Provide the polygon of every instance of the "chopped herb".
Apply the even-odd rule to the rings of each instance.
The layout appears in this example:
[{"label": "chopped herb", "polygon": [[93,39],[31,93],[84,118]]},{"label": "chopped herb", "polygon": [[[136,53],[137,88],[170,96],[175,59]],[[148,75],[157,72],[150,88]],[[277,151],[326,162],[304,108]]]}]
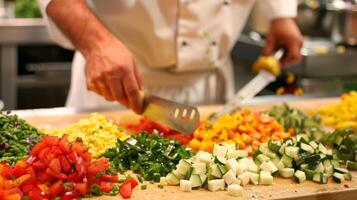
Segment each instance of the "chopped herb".
[{"label": "chopped herb", "polygon": [[90,192],[95,195],[100,195],[101,191],[101,186],[98,185],[98,184],[94,184],[90,186]]},{"label": "chopped herb", "polygon": [[126,179],[120,179],[119,178],[118,183],[124,183]]},{"label": "chopped herb", "polygon": [[158,188],[163,189],[165,187],[163,185],[159,184],[158,183]]},{"label": "chopped herb", "polygon": [[146,190],[147,189],[147,185],[141,185],[141,190]]}]

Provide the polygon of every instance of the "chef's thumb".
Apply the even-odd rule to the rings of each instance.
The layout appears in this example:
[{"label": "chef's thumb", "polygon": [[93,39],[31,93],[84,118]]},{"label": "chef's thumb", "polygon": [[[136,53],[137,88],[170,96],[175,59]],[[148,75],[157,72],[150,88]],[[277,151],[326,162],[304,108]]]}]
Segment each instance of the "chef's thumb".
[{"label": "chef's thumb", "polygon": [[262,51],[262,53],[264,56],[268,56],[272,55],[273,51],[275,47],[275,40],[273,39],[274,38],[268,35],[266,40],[266,44]]}]

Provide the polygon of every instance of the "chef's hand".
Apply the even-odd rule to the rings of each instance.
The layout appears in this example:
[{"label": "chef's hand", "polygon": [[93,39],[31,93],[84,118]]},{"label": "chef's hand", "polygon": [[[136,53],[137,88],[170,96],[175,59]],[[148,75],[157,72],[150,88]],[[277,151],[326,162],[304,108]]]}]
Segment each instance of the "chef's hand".
[{"label": "chef's hand", "polygon": [[142,78],[138,64],[131,53],[117,38],[114,37],[105,43],[107,44],[102,44],[103,48],[100,48],[87,54],[86,58],[87,62],[85,69],[87,86],[89,90],[93,91],[102,96],[109,101],[116,101],[131,109],[136,113],[140,113],[142,109],[142,98],[140,94],[142,87]]},{"label": "chef's hand", "polygon": [[303,38],[296,24],[293,19],[289,18],[281,18],[273,20],[271,23],[269,31],[267,35],[265,48],[263,50],[263,55],[272,55],[274,51],[280,48],[284,48],[287,51],[286,54],[281,61],[281,65],[286,65],[298,62],[300,61],[302,57],[300,53],[301,48],[303,43]]}]

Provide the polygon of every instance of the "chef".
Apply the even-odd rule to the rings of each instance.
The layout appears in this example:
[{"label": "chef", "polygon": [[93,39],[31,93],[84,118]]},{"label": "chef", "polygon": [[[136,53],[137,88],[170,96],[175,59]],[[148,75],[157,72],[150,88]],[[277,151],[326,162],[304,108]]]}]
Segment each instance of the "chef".
[{"label": "chef", "polygon": [[140,114],[142,107],[142,100],[141,91],[149,92],[178,102],[194,104],[208,104],[225,102],[234,92],[234,81],[232,63],[230,59],[230,53],[242,30],[252,7],[256,3],[270,22],[270,26],[267,36],[267,44],[262,53],[270,55],[277,48],[284,47],[287,51],[287,55],[281,63],[285,64],[295,62],[301,58],[299,53],[302,42],[302,37],[293,19],[296,15],[297,9],[297,0],[38,0],[52,38],[63,47],[76,50],[72,67],[71,86],[66,105],[82,109],[97,109],[110,106],[118,102]]}]

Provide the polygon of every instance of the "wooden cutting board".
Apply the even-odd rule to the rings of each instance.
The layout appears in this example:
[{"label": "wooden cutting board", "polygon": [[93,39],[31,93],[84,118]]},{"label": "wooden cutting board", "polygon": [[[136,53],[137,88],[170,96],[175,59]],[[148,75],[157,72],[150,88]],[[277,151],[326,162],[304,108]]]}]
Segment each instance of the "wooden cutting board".
[{"label": "wooden cutting board", "polygon": [[[290,179],[283,179],[278,177],[274,177],[274,183],[270,186],[257,186],[249,185],[244,187],[245,191],[243,198],[235,198],[228,195],[226,191],[212,192],[202,189],[189,192],[181,192],[178,187],[170,186],[166,186],[162,189],[158,188],[156,184],[148,184],[147,190],[141,190],[139,187],[134,190],[132,199],[143,200],[177,200],[181,199],[188,200],[202,199],[207,200],[215,200],[220,199],[224,200],[237,199],[303,199],[314,200],[319,199],[323,200],[350,199],[356,199],[357,195],[357,172],[352,172],[353,176],[352,181],[347,181],[343,184],[338,184],[329,179],[329,184],[319,184],[309,181],[299,184]],[[76,122],[80,119],[88,116],[90,113],[80,114],[71,114],[71,113],[54,116],[52,112],[50,116],[34,110],[27,114],[24,118],[37,127],[62,127],[68,124]],[[329,105],[338,102],[338,98],[329,98],[327,99],[319,99],[292,101],[287,102],[292,107],[297,108],[308,112],[322,106]],[[125,124],[138,122],[140,116],[132,114],[132,112],[124,111],[122,112],[103,112],[104,115],[120,124]],[[199,108],[202,119],[206,118],[211,113],[218,110],[221,106],[207,106]],[[274,105],[278,105],[283,102],[274,102],[266,104],[244,106],[257,111],[267,110]],[[121,199],[121,196],[109,197],[103,196],[92,199],[104,200]]]}]

